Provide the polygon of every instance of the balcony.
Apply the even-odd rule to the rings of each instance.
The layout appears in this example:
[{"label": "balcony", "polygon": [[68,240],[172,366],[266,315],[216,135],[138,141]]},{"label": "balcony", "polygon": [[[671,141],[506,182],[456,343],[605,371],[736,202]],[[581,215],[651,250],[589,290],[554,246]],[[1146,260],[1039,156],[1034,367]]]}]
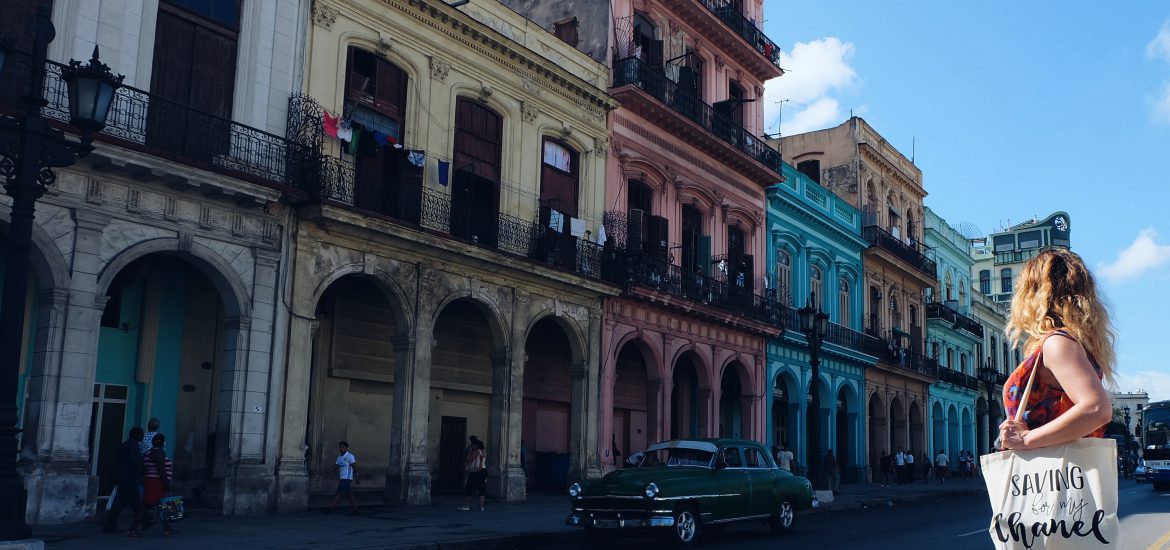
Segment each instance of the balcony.
[{"label": "balcony", "polygon": [[964,315],[944,304],[940,302],[931,302],[926,305],[926,314],[928,319],[939,319],[948,322],[956,329],[963,330],[976,337],[982,339],[984,335],[984,329],[982,325],[973,319]]},{"label": "balcony", "polygon": [[652,67],[640,58],[630,57],[614,62],[612,93],[623,105],[635,111],[666,131],[688,140],[696,147],[763,185],[770,185],[781,178],[782,164],[779,152],[769,146],[761,139],[751,134],[726,114],[721,113],[691,94],[682,91],[660,68]]},{"label": "balcony", "polygon": [[937,265],[935,261],[928,258],[920,251],[918,246],[908,244],[876,225],[871,225],[863,228],[863,236],[872,246],[886,251],[905,262],[932,280],[937,276]]},{"label": "balcony", "polygon": [[[860,332],[836,323],[829,322],[827,331],[824,337],[824,342],[828,343],[876,357],[881,357],[885,355],[886,345],[881,339],[864,332]],[[784,304],[780,304],[784,326],[790,331],[800,335],[800,321],[798,309]]]},{"label": "balcony", "polygon": [[697,30],[703,33],[705,39],[709,40],[745,66],[754,75],[762,81],[783,75],[783,71],[779,66],[779,47],[763,33],[755,23],[743,15],[741,9],[727,0],[683,0],[675,2],[669,2],[671,11]]},{"label": "balcony", "polygon": [[[278,189],[291,191],[303,184],[300,180],[304,168],[314,165],[316,151],[282,137],[163,98],[133,87],[121,86],[113,99],[105,128],[93,137],[95,141],[133,150],[177,163]],[[43,93],[47,102],[41,113],[62,128],[69,129],[68,90],[61,76],[62,64],[49,62],[46,67],[46,78]],[[0,78],[0,113],[15,114],[28,79],[24,77]],[[176,174],[158,174],[157,169],[126,165],[137,177],[162,177],[170,186],[208,189],[205,182],[188,181],[186,177]],[[26,75],[30,61],[26,55],[9,54],[4,73]],[[263,203],[263,197],[217,188],[218,193],[231,196],[238,204],[257,205]],[[96,152],[90,162],[108,163],[112,161]]]},{"label": "balcony", "polygon": [[938,381],[947,383],[974,391],[978,391],[980,382],[976,377],[948,368],[939,366],[937,370],[938,372]]},{"label": "balcony", "polygon": [[684,273],[681,267],[646,254],[631,252],[609,245],[602,252],[602,276],[605,280],[631,289],[638,287],[714,308],[756,323],[767,325],[777,332],[783,331],[783,320],[780,304],[743,288],[703,274]]}]

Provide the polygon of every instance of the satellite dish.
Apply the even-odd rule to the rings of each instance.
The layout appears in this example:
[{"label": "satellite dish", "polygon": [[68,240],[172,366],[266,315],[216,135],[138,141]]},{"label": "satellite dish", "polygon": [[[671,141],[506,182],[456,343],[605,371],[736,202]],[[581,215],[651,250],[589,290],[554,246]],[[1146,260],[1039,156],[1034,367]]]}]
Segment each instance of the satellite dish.
[{"label": "satellite dish", "polygon": [[962,222],[958,224],[957,230],[965,239],[970,240],[980,239],[986,236],[985,234],[978,226],[971,222]]}]

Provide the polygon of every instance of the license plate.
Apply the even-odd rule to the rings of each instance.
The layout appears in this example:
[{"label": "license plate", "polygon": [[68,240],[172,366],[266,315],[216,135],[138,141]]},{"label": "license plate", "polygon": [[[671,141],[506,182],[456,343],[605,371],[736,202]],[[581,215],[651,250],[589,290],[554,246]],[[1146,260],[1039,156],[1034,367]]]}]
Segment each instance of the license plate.
[{"label": "license plate", "polygon": [[619,521],[615,519],[595,519],[593,525],[596,528],[604,528],[615,529],[620,527]]}]

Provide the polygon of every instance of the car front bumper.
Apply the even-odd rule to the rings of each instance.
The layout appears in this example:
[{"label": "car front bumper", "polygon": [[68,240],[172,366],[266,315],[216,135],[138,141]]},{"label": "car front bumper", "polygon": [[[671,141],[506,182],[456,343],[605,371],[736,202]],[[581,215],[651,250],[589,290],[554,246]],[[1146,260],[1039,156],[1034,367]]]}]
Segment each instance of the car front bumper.
[{"label": "car front bumper", "polygon": [[634,515],[626,514],[596,513],[587,511],[574,511],[566,519],[566,525],[602,529],[629,529],[674,527],[675,519],[667,513],[661,514],[638,514]]}]

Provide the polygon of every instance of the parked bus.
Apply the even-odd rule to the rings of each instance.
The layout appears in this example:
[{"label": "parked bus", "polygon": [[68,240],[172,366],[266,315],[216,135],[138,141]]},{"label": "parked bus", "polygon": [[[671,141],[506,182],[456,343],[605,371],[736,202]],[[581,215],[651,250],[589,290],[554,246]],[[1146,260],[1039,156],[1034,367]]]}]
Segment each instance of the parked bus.
[{"label": "parked bus", "polygon": [[1141,418],[1142,428],[1139,436],[1142,452],[1142,457],[1147,473],[1148,478],[1156,491],[1170,490],[1170,401],[1163,401],[1148,404],[1143,410]]}]

